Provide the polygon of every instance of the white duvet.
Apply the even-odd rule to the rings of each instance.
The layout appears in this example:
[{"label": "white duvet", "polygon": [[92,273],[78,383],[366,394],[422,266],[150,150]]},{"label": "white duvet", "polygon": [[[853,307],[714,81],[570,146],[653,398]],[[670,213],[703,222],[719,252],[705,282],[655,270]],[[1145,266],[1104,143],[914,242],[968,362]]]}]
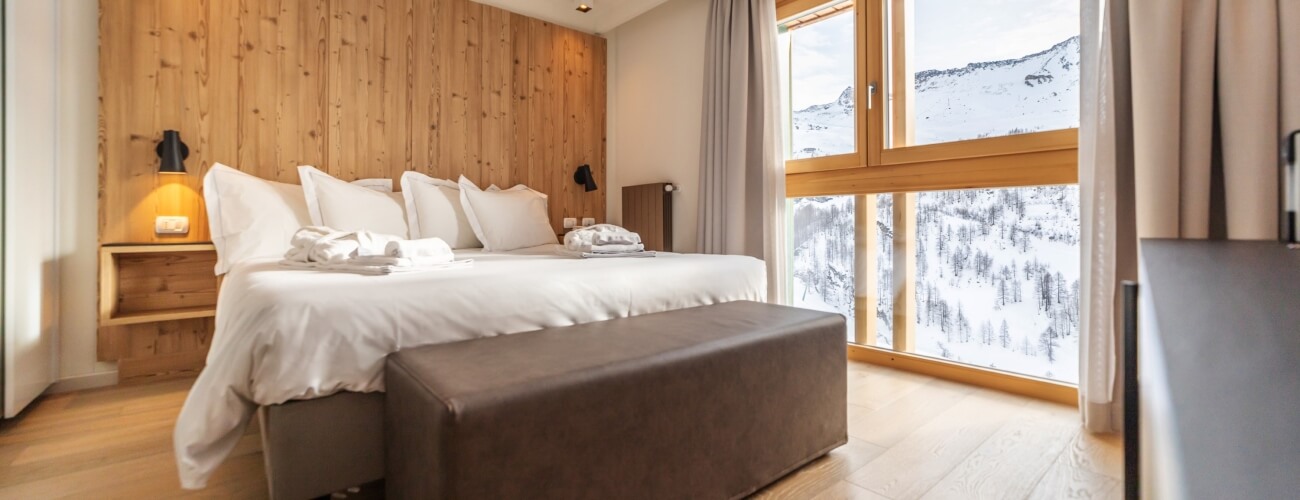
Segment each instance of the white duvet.
[{"label": "white duvet", "polygon": [[553,245],[509,253],[457,252],[457,259],[474,258],[473,267],[388,276],[372,276],[282,268],[274,261],[241,262],[228,273],[220,291],[214,336],[206,366],[192,388],[176,423],[174,444],[182,486],[201,489],[235,444],[257,406],[326,396],[341,391],[371,392],[384,390],[383,371],[385,355],[404,348],[570,325],[736,300],[765,300],[766,284],[764,263],[750,257],[660,253],[655,259],[579,259],[557,255]]}]

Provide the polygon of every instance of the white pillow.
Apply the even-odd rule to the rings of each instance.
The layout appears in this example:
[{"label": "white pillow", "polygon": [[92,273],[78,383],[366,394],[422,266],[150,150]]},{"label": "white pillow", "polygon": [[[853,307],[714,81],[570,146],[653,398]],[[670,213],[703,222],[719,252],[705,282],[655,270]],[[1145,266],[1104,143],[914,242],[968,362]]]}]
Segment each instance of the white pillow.
[{"label": "white pillow", "polygon": [[381,192],[389,193],[393,192],[393,183],[392,179],[384,178],[370,178],[366,179],[361,179],[351,182],[350,184]]},{"label": "white pillow", "polygon": [[401,187],[404,198],[410,238],[415,239],[437,237],[442,239],[454,249],[477,248],[482,246],[470,223],[460,200],[460,189],[457,183],[447,180],[434,178],[418,172],[406,171],[401,178]]},{"label": "white pillow", "polygon": [[282,257],[289,247],[292,235],[300,228],[312,224],[302,189],[296,185],[265,180],[216,162],[203,178],[203,192],[207,213],[211,239],[217,251],[216,275],[223,275],[239,262],[253,258]]},{"label": "white pillow", "polygon": [[[407,238],[408,234],[401,193],[385,192],[340,180],[311,166],[299,166],[299,175],[312,225],[329,227],[341,231],[355,231],[364,230]],[[391,179],[386,179],[388,190],[391,191]],[[378,184],[382,190],[382,179]],[[369,178],[366,182],[375,181]]]},{"label": "white pillow", "polygon": [[462,175],[459,180],[461,202],[471,226],[486,251],[504,251],[556,243],[556,236],[547,216],[547,196],[521,185],[506,191],[483,191]]}]

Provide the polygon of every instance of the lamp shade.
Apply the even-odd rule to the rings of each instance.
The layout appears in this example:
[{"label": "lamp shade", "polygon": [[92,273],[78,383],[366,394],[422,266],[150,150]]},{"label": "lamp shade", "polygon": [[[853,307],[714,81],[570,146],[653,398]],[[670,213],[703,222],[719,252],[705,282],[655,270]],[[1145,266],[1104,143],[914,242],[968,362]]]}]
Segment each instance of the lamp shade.
[{"label": "lamp shade", "polygon": [[574,175],[575,184],[583,185],[586,192],[596,191],[598,187],[594,179],[594,175],[589,165],[585,164],[578,167]]},{"label": "lamp shade", "polygon": [[182,174],[186,173],[183,161],[189,156],[189,148],[180,139],[179,132],[174,130],[165,130],[163,136],[163,140],[156,146],[156,151],[160,158],[160,162],[159,173],[168,174]]}]

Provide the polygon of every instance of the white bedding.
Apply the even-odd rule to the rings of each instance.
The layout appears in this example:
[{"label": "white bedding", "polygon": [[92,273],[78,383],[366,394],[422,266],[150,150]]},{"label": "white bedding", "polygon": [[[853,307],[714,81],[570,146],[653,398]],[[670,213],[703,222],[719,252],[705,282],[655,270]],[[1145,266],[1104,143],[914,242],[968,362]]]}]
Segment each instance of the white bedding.
[{"label": "white bedding", "polygon": [[557,255],[557,244],[506,253],[486,253],[476,250],[457,251],[457,259],[474,258],[473,268],[384,276],[284,269],[272,259],[242,263],[230,270],[220,290],[215,334],[206,365],[189,394],[174,430],[174,444],[182,486],[200,489],[232,449],[257,406],[326,396],[341,391],[371,392],[384,390],[383,371],[385,355],[403,348],[556,327],[737,300],[765,300],[766,280],[763,261],[747,257],[660,253],[657,257],[644,259],[579,259]]}]

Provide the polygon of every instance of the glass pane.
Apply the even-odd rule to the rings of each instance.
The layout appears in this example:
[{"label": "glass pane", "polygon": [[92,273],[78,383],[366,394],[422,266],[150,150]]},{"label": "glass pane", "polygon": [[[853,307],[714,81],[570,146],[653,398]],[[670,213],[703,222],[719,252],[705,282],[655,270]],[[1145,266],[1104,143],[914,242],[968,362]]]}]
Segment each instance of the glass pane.
[{"label": "glass pane", "polygon": [[1077,0],[909,0],[889,3],[902,9],[890,9],[891,33],[895,25],[901,25],[903,36],[894,40],[889,55],[890,115],[888,144],[895,146],[920,145],[1078,127],[1079,84],[1080,80],[1079,4]]},{"label": "glass pane", "polygon": [[918,353],[981,366],[1072,383],[1078,382],[1080,243],[1078,186],[1044,186],[1040,187],[925,192],[917,194],[916,248],[916,349]]},{"label": "glass pane", "polygon": [[[792,264],[792,299],[795,306],[843,314],[847,318],[846,341],[855,342],[855,295],[856,291],[855,278],[858,267],[856,259],[855,196],[830,196],[793,199]],[[874,280],[877,291],[876,345],[886,347],[893,345],[889,302],[889,241],[884,239],[889,235],[889,195],[876,197],[878,221],[884,221],[885,225],[877,224],[878,252],[872,257],[876,261],[878,272]]]},{"label": "glass pane", "polygon": [[877,203],[877,212],[876,227],[878,238],[878,250],[876,258],[878,272],[877,283],[879,293],[877,303],[877,346],[889,348],[893,346],[892,310],[893,298],[892,282],[893,254],[893,222],[892,218],[893,196],[888,194],[876,195]]},{"label": "glass pane", "polygon": [[831,196],[798,198],[794,199],[793,230],[793,255],[791,269],[793,273],[793,306],[843,314],[847,319],[847,340],[854,340],[854,298],[855,196]]},{"label": "glass pane", "polygon": [[793,159],[809,158],[856,152],[856,116],[854,92],[855,74],[855,20],[851,2],[845,2],[817,11],[787,23],[788,52],[783,67],[787,70],[789,117],[789,157]]}]

